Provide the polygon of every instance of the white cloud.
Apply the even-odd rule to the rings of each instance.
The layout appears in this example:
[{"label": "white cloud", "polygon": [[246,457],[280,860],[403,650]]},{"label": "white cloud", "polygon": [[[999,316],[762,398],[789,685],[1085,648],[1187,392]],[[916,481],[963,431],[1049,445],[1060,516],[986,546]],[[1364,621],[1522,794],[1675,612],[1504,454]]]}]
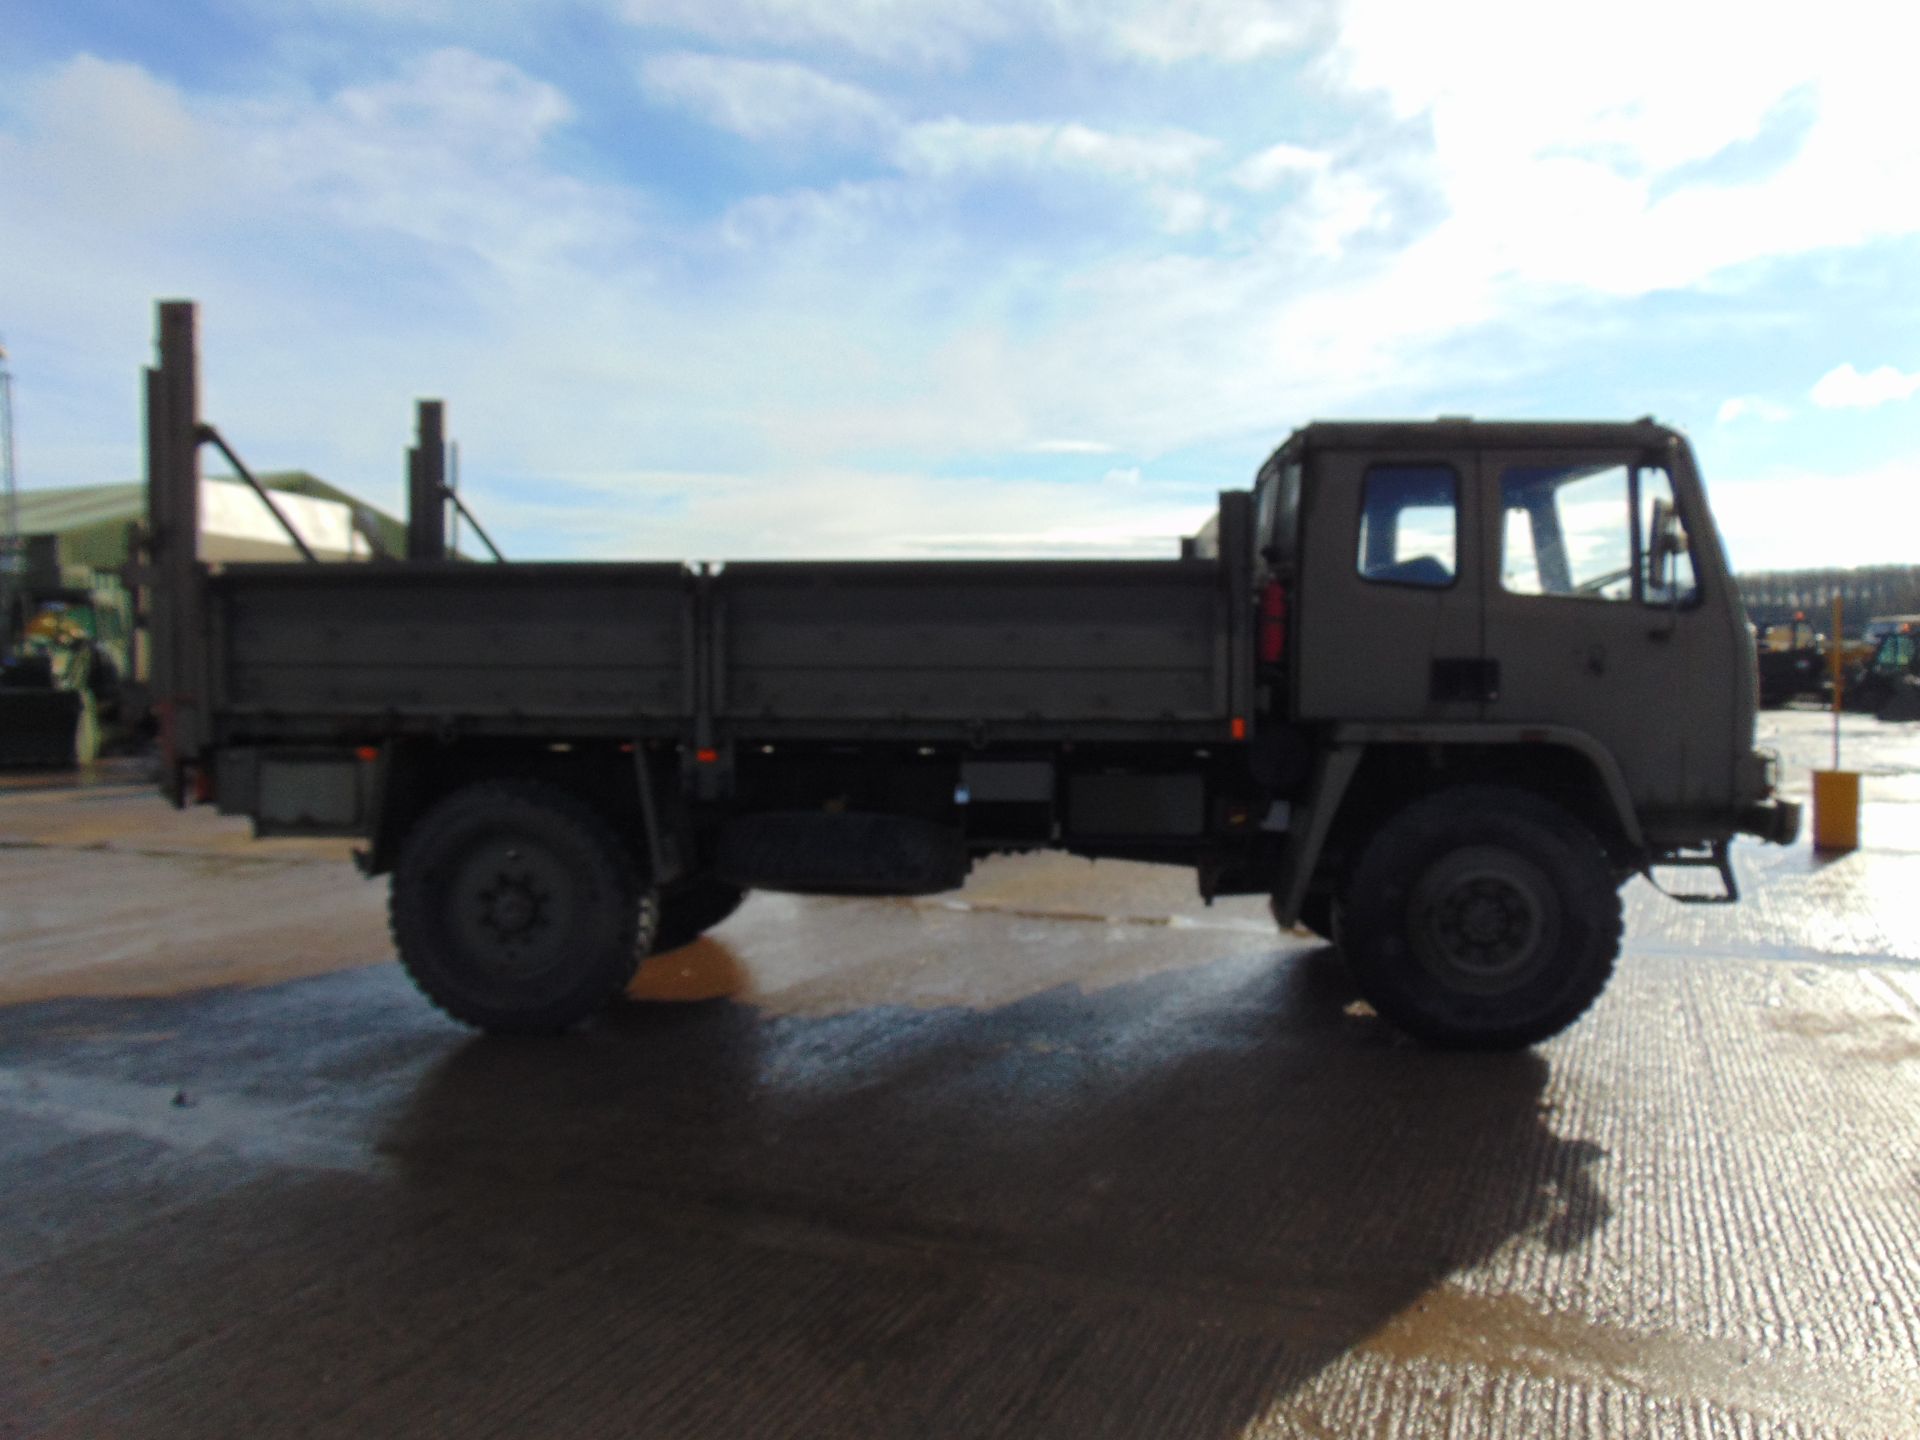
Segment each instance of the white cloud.
[{"label": "white cloud", "polygon": [[633,250],[639,229],[632,197],[609,185],[584,183],[557,170],[545,153],[551,138],[573,120],[573,106],[558,89],[498,60],[451,48],[425,55],[391,79],[349,87],[326,99],[285,98],[242,105],[207,105],[201,116],[248,166],[248,183],[272,193],[278,210],[385,236],[404,236],[440,252],[464,252],[523,280],[575,257]]},{"label": "white cloud", "polygon": [[1870,372],[1861,373],[1848,361],[1828,372],[1812,387],[1811,398],[1814,404],[1825,409],[1848,408],[1870,408],[1908,399],[1920,391],[1920,372],[1903,372],[1890,365],[1883,365]]},{"label": "white cloud", "polygon": [[[1655,170],[1713,154],[1729,141],[1751,133],[1777,98],[1804,79],[1816,32],[1830,27],[1782,23],[1796,13],[1777,0],[1740,5],[1624,0],[1605,8],[1541,5],[1532,0],[1462,0],[1447,6],[1408,6],[1398,0],[1343,0],[1337,66],[1352,83],[1381,91],[1402,115],[1433,114],[1442,151],[1498,158],[1572,150],[1616,153]],[[1831,14],[1838,21],[1850,6],[1839,0]]]},{"label": "white cloud", "polygon": [[[952,116],[909,124],[879,96],[794,63],[745,60],[679,52],[650,59],[642,66],[642,85],[650,97],[688,110],[720,128],[754,141],[822,137],[879,144],[902,176],[925,185],[979,177],[1078,173],[1136,187],[1164,233],[1185,236],[1228,227],[1233,213],[1190,182],[1219,145],[1207,137],[1176,130],[1121,133],[1079,123],[975,122]],[[849,238],[866,235],[874,215],[913,208],[913,195],[873,181],[777,195],[757,195],[736,203],[723,223],[723,238],[735,248],[790,240],[797,226]]]},{"label": "white cloud", "polygon": [[[885,66],[958,63],[980,46],[1078,34],[1098,60],[1122,53],[1156,63],[1290,44],[1276,28],[1210,29],[1206,16],[1271,15],[1270,7],[1223,4],[1159,23],[1145,7],[1005,3],[627,0],[630,12],[733,44],[814,43],[855,55],[850,67],[676,52],[641,68],[649,93],[751,139],[847,137],[888,162],[809,189],[743,198],[707,220],[574,166],[573,102],[549,77],[451,49],[320,94],[284,89],[250,101],[192,99],[137,68],[84,60],[45,78],[0,131],[0,249],[27,333],[71,337],[123,367],[94,380],[73,433],[116,434],[114,478],[138,469],[126,377],[146,352],[152,296],[185,292],[207,300],[211,412],[259,464],[306,464],[378,496],[393,480],[411,394],[445,393],[484,518],[582,513],[576,544],[599,553],[933,553],[946,532],[983,547],[1155,545],[1197,524],[1151,504],[1162,482],[1060,489],[924,479],[962,454],[1112,454],[1114,471],[1219,437],[1280,437],[1298,419],[1403,405],[1411,392],[1463,410],[1490,380],[1538,372],[1551,345],[1648,343],[1603,335],[1605,298],[1713,278],[1750,259],[1920,232],[1920,184],[1891,82],[1904,60],[1858,45],[1858,82],[1824,34],[1801,46],[1735,24],[1726,44],[1672,58],[1644,42],[1656,10],[1632,10],[1624,38],[1553,35],[1531,6],[1423,12],[1354,0],[1341,62],[1301,87],[1344,136],[1333,149],[1289,131],[1210,135],[1159,127],[1140,65],[1109,72],[1117,102],[1044,119],[982,73],[979,110],[912,123],[917,98]],[[1803,146],[1757,180],[1661,189],[1658,177],[1753,134],[1779,96],[1810,84],[1818,100]],[[1011,178],[1014,198],[1067,197],[1040,219],[1084,231],[1004,237],[978,221],[983,190]],[[684,490],[684,504],[622,528],[604,516]],[[587,475],[629,458],[652,467],[586,493]],[[1469,343],[1490,322],[1522,338],[1494,355]],[[1722,421],[1768,417],[1767,401],[1736,395]],[[1245,439],[1248,474],[1266,441]],[[1190,125],[1226,124],[1203,105]]]},{"label": "white cloud", "polygon": [[926,64],[957,64],[977,45],[1007,36],[1015,25],[1004,0],[624,0],[621,10],[630,22],[698,35],[726,44],[824,47],[878,59]]},{"label": "white cloud", "polygon": [[[1920,469],[1910,463],[1893,463],[1838,473],[1809,469],[1782,469],[1744,479],[1715,479],[1709,482],[1713,509],[1735,571],[1905,563],[1912,562],[1911,537],[1920,526]],[[1872,516],[1872,524],[1861,524],[1861,516]]]},{"label": "white cloud", "polygon": [[[25,123],[0,131],[0,244],[17,287],[8,327],[35,365],[22,375],[23,409],[39,409],[35,387],[57,384],[74,433],[114,437],[118,444],[69,448],[71,470],[50,470],[34,442],[21,468],[45,484],[125,478],[139,470],[128,378],[149,355],[152,299],[182,294],[204,302],[208,331],[207,410],[256,466],[305,465],[388,501],[396,490],[394,456],[412,394],[446,394],[470,439],[507,461],[551,443],[561,464],[581,433],[578,405],[612,416],[650,390],[654,376],[701,363],[716,342],[692,327],[669,356],[634,340],[662,328],[644,221],[629,193],[571,178],[550,163],[544,146],[570,112],[559,92],[510,65],[443,50],[380,80],[316,98],[285,92],[261,100],[192,100],[139,69],[81,59],[55,69],[30,90]],[[112,187],[90,206],[67,193]],[[120,213],[100,216],[110,194]]]},{"label": "white cloud", "polygon": [[1158,0],[919,0],[624,0],[621,11],[635,25],[656,26],[730,45],[781,45],[827,49],[890,62],[959,67],[982,47],[1016,38],[1042,37],[1077,50],[1157,64],[1203,61],[1244,64],[1300,46],[1327,7],[1325,0],[1192,0],[1175,7]]},{"label": "white cloud", "polygon": [[1185,132],[1171,131],[1131,135],[1111,133],[1082,124],[1003,123],[985,124],[950,118],[914,124],[903,133],[897,151],[898,162],[907,170],[935,176],[1008,169],[1076,169],[1132,180],[1178,179],[1192,174],[1202,159],[1216,149],[1215,141]]},{"label": "white cloud", "polygon": [[1231,177],[1233,183],[1248,191],[1265,192],[1291,180],[1316,177],[1327,172],[1331,158],[1324,152],[1286,143],[1271,146],[1248,158],[1235,168]]},{"label": "white cloud", "polygon": [[1751,395],[1732,396],[1721,403],[1716,414],[1717,422],[1724,425],[1751,418],[1772,423],[1783,421],[1791,417],[1791,410],[1763,397]]},{"label": "white cloud", "polygon": [[795,62],[740,59],[682,52],[650,57],[641,68],[642,86],[651,98],[685,108],[713,125],[751,140],[821,136],[845,140],[861,139],[891,129],[897,123],[889,107],[867,90],[831,79]]},{"label": "white cloud", "polygon": [[1306,254],[1331,261],[1344,255],[1353,241],[1380,228],[1389,209],[1387,193],[1369,177],[1354,170],[1328,169],[1313,175],[1300,199],[1278,211],[1269,226],[1273,238],[1280,243],[1299,247]]},{"label": "white cloud", "polygon": [[1296,0],[1187,0],[1177,6],[1154,0],[1128,5],[1101,5],[1096,2],[1076,8],[1082,24],[1103,34],[1112,49],[1138,58],[1165,63],[1204,59],[1225,62],[1251,62],[1297,48],[1311,32],[1321,7]]},{"label": "white cloud", "polygon": [[[32,193],[40,203],[37,224],[82,226],[122,224],[135,215],[146,225],[168,226],[217,205],[228,175],[221,144],[177,93],[138,67],[83,55],[25,82],[18,96],[21,134],[0,136],[0,171],[11,194]],[[28,219],[15,205],[14,219]]]},{"label": "white cloud", "polygon": [[1115,453],[1117,447],[1103,442],[1086,440],[1058,439],[1034,441],[1022,448],[1031,453],[1058,455],[1103,455]]},{"label": "white cloud", "polygon": [[[1466,0],[1447,6],[1409,7],[1395,0],[1344,0],[1339,44],[1327,68],[1331,81],[1378,94],[1401,117],[1425,119],[1434,140],[1429,172],[1447,206],[1442,243],[1486,277],[1618,296],[1692,285],[1750,261],[1920,231],[1920,147],[1912,146],[1904,106],[1906,58],[1920,42],[1920,12],[1864,0],[1834,0],[1813,24],[1780,1],[1755,5],[1629,0],[1602,10],[1540,5],[1531,0]],[[1780,143],[1761,172],[1735,183],[1660,185],[1661,179],[1753,140],[1790,99],[1808,111],[1804,134]]]},{"label": "white cloud", "polygon": [[574,107],[560,90],[506,62],[458,48],[443,48],[422,56],[389,81],[346,87],[336,94],[327,109],[344,124],[361,129],[429,133],[437,145],[468,155],[523,159],[533,156],[552,132],[574,118]]},{"label": "white cloud", "polygon": [[1233,225],[1234,213],[1229,207],[1216,204],[1201,191],[1195,189],[1161,186],[1154,189],[1150,197],[1159,212],[1161,230],[1171,236],[1190,236],[1206,231],[1225,232]]},{"label": "white cloud", "polygon": [[915,210],[915,198],[891,180],[884,182],[843,183],[826,190],[804,188],[782,193],[756,195],[732,205],[719,222],[717,236],[728,249],[750,252],[778,248],[794,264],[812,255],[829,264],[832,256],[855,253]]}]

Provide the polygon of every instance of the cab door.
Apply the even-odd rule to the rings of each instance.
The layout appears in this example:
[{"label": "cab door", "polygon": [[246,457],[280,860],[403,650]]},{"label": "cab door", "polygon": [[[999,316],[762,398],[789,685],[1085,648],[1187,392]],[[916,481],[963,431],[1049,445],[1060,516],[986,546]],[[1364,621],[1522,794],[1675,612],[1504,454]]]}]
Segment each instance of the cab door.
[{"label": "cab door", "polygon": [[1481,632],[1483,526],[1473,453],[1445,447],[1401,452],[1313,449],[1302,497],[1297,689],[1299,718],[1354,721],[1470,721],[1478,719],[1489,689]]},{"label": "cab door", "polygon": [[1662,460],[1630,453],[1488,450],[1479,455],[1483,487],[1482,547],[1489,558],[1485,606],[1485,654],[1498,679],[1484,712],[1490,721],[1565,725],[1590,734],[1616,756],[1635,802],[1649,811],[1680,810],[1707,800],[1707,789],[1723,778],[1702,767],[1724,748],[1737,696],[1712,694],[1726,667],[1700,664],[1715,637],[1703,633],[1695,570],[1670,474]]}]

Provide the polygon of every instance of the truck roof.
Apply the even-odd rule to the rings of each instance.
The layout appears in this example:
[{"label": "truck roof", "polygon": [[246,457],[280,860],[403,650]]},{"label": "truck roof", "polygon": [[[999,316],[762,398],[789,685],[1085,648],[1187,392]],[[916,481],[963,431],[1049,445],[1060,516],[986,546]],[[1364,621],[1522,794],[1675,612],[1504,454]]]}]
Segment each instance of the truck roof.
[{"label": "truck roof", "polygon": [[1311,449],[1415,449],[1436,443],[1567,448],[1634,446],[1660,448],[1682,439],[1679,432],[1647,417],[1632,421],[1487,421],[1452,416],[1429,420],[1372,421],[1316,421],[1297,429],[1279,449],[1292,454]]}]

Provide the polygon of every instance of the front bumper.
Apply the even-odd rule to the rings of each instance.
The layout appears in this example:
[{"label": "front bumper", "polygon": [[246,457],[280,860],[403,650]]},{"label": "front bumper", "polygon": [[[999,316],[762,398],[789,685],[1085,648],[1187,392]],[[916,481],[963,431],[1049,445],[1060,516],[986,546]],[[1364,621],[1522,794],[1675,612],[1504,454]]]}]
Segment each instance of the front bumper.
[{"label": "front bumper", "polygon": [[1790,845],[1798,838],[1803,808],[1797,803],[1779,799],[1780,763],[1778,754],[1772,750],[1757,749],[1740,756],[1736,773],[1736,797],[1745,805],[1738,809],[1735,828],[1739,833],[1754,835],[1771,844]]},{"label": "front bumper", "polygon": [[1736,826],[1740,833],[1754,835],[1770,844],[1791,845],[1797,840],[1801,828],[1802,806],[1796,802],[1775,799],[1751,806],[1742,813]]}]

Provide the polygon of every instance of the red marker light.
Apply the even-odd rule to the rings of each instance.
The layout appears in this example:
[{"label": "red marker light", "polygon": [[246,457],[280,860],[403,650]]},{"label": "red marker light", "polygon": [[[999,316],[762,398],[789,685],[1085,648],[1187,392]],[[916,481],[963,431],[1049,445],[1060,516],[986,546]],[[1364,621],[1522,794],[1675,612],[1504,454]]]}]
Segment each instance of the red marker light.
[{"label": "red marker light", "polygon": [[1257,646],[1258,659],[1263,665],[1279,664],[1285,657],[1288,598],[1284,585],[1276,579],[1269,580],[1262,590],[1259,602]]}]

